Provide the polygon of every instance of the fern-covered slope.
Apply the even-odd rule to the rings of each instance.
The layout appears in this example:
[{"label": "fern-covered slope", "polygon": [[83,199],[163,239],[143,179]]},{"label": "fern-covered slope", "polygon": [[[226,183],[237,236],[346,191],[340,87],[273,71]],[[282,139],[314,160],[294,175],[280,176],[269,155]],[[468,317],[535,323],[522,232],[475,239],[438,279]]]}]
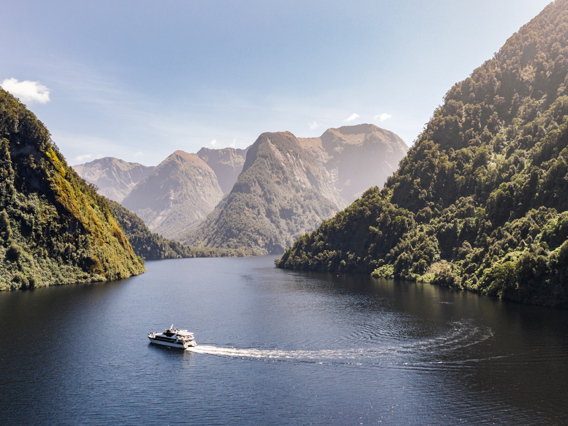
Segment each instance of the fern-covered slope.
[{"label": "fern-covered slope", "polygon": [[568,305],[568,0],[557,0],[510,39],[495,57],[473,72],[471,77],[451,88],[423,132],[382,191],[372,188],[359,200],[315,231],[300,238],[277,263],[279,267],[336,271],[373,271],[376,276],[426,280],[438,284],[467,289],[527,303],[564,307]]},{"label": "fern-covered slope", "polygon": [[0,89],[0,289],[4,290],[119,279],[144,272],[143,262],[133,251],[110,207],[101,196],[69,167],[63,157],[52,143],[48,132],[40,121],[22,104],[6,91]]}]

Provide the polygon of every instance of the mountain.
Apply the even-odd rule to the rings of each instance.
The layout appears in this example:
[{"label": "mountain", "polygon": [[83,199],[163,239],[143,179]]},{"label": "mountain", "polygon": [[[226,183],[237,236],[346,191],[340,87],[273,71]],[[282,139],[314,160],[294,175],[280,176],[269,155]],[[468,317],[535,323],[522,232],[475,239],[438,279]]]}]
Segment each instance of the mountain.
[{"label": "mountain", "polygon": [[[321,138],[299,139],[289,132],[262,134],[253,145],[249,148],[243,170],[231,191],[214,210],[207,220],[181,241],[192,245],[231,248],[247,247],[265,253],[280,253],[300,235],[315,228],[321,221],[330,217],[347,203],[341,194],[353,199],[366,178],[368,183],[366,187],[385,179],[392,170],[384,166],[381,155],[370,161],[363,157],[377,154],[383,148],[389,153],[388,160],[395,163],[406,151],[404,143],[395,135],[371,125],[362,125],[329,130]],[[364,166],[372,165],[369,169],[351,166],[358,157]],[[361,179],[354,176],[363,174]]]},{"label": "mountain", "polygon": [[106,157],[83,164],[73,166],[74,169],[82,178],[98,187],[98,193],[114,201],[120,202],[128,195],[135,185],[146,177],[155,168],[142,165],[138,163],[131,163],[116,158]]},{"label": "mountain", "polygon": [[191,154],[181,151],[176,151],[157,166],[147,177],[137,184],[125,198],[121,204],[139,216],[152,231],[170,239],[176,239],[203,220],[215,207],[223,195],[214,172],[204,161],[195,154]]},{"label": "mountain", "polygon": [[206,257],[249,256],[255,253],[244,249],[232,250],[227,249],[195,248],[186,246],[176,241],[169,240],[164,238],[158,234],[151,232],[140,218],[118,203],[114,201],[109,201],[117,220],[123,228],[125,234],[132,246],[136,254],[145,260],[155,260],[185,258]]},{"label": "mountain", "polygon": [[300,139],[301,143],[316,156],[332,177],[332,182],[341,197],[350,203],[362,195],[365,190],[372,186],[382,186],[390,175],[396,171],[399,162],[407,152],[408,148],[404,141],[394,133],[371,124],[362,124],[329,129],[319,138]]},{"label": "mountain", "polygon": [[96,193],[95,189],[77,175],[51,141],[48,130],[26,107],[6,91],[0,88],[0,263],[0,290],[13,290],[66,284],[120,279],[144,272],[143,261],[134,254],[133,250],[105,199]]},{"label": "mountain", "polygon": [[217,149],[201,148],[196,155],[209,165],[216,175],[218,182],[224,194],[228,193],[231,190],[243,168],[246,157],[247,149],[237,149],[231,148]]},{"label": "mountain", "polygon": [[428,281],[436,284],[474,291],[520,302],[568,308],[568,30],[568,0],[557,0],[511,38],[495,56],[473,72],[470,77],[452,87],[416,142],[382,191],[377,188],[371,189],[346,209],[321,225],[319,229],[298,239],[277,263],[278,267],[327,271],[372,271],[375,276]]}]

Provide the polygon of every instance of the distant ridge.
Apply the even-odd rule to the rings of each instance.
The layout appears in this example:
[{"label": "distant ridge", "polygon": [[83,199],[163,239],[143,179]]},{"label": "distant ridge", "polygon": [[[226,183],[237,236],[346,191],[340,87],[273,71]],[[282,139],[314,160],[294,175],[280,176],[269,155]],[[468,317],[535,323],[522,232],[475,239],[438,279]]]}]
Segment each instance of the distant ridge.
[{"label": "distant ridge", "polygon": [[372,124],[362,124],[329,129],[318,138],[300,139],[304,144],[309,145],[312,150],[321,150],[317,154],[326,169],[333,177],[333,184],[341,196],[348,202],[352,202],[371,186],[382,186],[390,175],[396,171],[399,162],[404,156],[408,149],[407,145],[399,136],[392,132],[378,127]]},{"label": "distant ridge", "polygon": [[131,163],[116,158],[106,157],[105,158],[97,159],[87,163],[73,166],[74,170],[87,181],[97,186],[99,194],[103,195],[110,199],[120,203],[127,196],[137,183],[144,179],[155,167],[144,166],[138,163]]}]

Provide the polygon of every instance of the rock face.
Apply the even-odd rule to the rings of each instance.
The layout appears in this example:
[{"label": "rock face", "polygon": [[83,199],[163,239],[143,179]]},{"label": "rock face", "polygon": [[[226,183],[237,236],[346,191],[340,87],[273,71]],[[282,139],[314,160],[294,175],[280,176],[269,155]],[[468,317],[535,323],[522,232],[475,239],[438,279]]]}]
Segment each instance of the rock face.
[{"label": "rock face", "polygon": [[[292,133],[263,133],[249,149],[243,170],[231,191],[202,225],[182,240],[186,243],[211,247],[234,248],[243,247],[254,248],[266,253],[280,253],[297,237],[313,229],[340,209],[347,205],[346,199],[354,199],[362,186],[382,183],[393,169],[391,163],[397,164],[406,151],[404,143],[395,135],[371,125],[365,125],[328,130],[322,137],[298,140]],[[379,152],[387,152],[388,162],[384,161]],[[364,164],[360,167],[356,167],[357,158]],[[378,155],[374,159],[368,160],[367,156]]]},{"label": "rock face", "polygon": [[141,181],[150,174],[154,167],[145,166],[138,163],[131,163],[116,158],[106,157],[83,164],[73,166],[76,172],[84,179],[88,182],[97,186],[99,194],[103,195],[110,199],[120,203],[131,191],[137,183]]},{"label": "rock face", "polygon": [[224,194],[228,193],[231,190],[243,168],[248,148],[246,149],[236,149],[232,148],[216,149],[202,148],[196,153],[202,160],[208,164],[215,173],[219,184]]},{"label": "rock face", "polygon": [[138,215],[152,231],[170,239],[177,239],[203,220],[214,208],[222,198],[223,194],[213,170],[200,158],[195,154],[191,154],[181,151],[176,151],[161,163],[144,179],[135,186],[126,198],[122,201],[122,205]]},{"label": "rock face", "polygon": [[70,167],[51,141],[47,129],[27,108],[7,92],[0,88],[0,290],[33,288],[45,286],[119,279],[144,272],[143,261],[134,252],[107,202]]},{"label": "rock face", "polygon": [[277,263],[279,267],[339,272],[373,272],[374,276],[419,280],[526,303],[568,308],[568,59],[568,0],[558,0],[549,4],[538,16],[512,36],[494,57],[475,70],[470,77],[452,87],[416,142],[382,191],[375,187],[312,233],[299,238]]},{"label": "rock face", "polygon": [[396,171],[399,162],[407,152],[408,148],[404,141],[394,133],[371,124],[362,124],[329,129],[319,138],[300,139],[303,145],[314,153],[332,177],[332,182],[339,195],[349,203],[360,197],[363,192],[372,186],[382,187],[388,177]]}]

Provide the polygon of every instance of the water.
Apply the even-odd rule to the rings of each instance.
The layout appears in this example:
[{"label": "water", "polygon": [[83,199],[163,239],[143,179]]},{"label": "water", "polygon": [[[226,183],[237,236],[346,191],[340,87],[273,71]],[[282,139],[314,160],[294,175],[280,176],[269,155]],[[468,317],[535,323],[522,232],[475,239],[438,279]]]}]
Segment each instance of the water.
[{"label": "water", "polygon": [[[252,258],[196,259],[148,262],[146,275],[107,284],[70,286],[0,294],[0,424],[184,424],[360,424],[428,424],[484,423],[515,424],[568,423],[568,312],[513,304],[432,286],[353,277],[300,273],[274,269],[271,257]],[[194,331],[198,345],[187,352],[150,345],[146,336],[149,331],[161,331],[171,324]]]}]

